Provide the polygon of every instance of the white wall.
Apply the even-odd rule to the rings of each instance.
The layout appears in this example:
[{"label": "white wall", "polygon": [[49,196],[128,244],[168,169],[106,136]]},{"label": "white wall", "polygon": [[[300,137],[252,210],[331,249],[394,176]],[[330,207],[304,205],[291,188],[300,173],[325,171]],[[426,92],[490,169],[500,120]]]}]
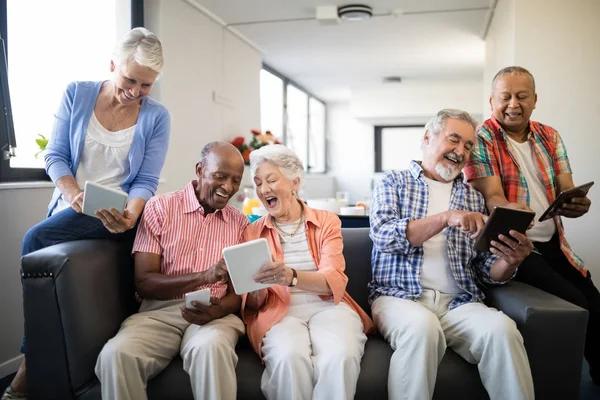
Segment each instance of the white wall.
[{"label": "white wall", "polygon": [[485,53],[483,83],[483,105],[484,115],[487,119],[490,109],[489,98],[491,90],[491,83],[496,72],[505,67],[515,64],[515,13],[514,0],[498,0],[488,31],[485,41]]},{"label": "white wall", "polygon": [[20,355],[19,350],[24,327],[22,297],[22,288],[20,278],[20,263],[22,239],[28,228],[44,219],[47,210],[47,206],[52,192],[52,188],[41,188],[23,189],[9,188],[11,184],[5,184],[0,186],[0,246],[0,378],[16,371],[20,362]]},{"label": "white wall", "polygon": [[[594,128],[600,115],[600,80],[598,76],[600,55],[600,1],[590,0],[563,1],[559,0],[530,0],[526,1],[502,0],[498,3],[508,14],[495,14],[492,26],[506,24],[514,31],[513,35],[507,34],[505,29],[490,30],[490,35],[485,42],[494,44],[490,48],[504,64],[486,62],[485,76],[490,77],[503,66],[514,64],[528,68],[535,77],[538,96],[537,108],[532,115],[533,119],[552,126],[559,131],[566,145],[573,172],[573,177],[576,184],[594,180],[600,183],[600,174],[598,166],[598,150],[600,146],[600,137]],[[567,237],[577,254],[581,256],[594,276],[597,284],[600,273],[597,247],[600,189],[594,186],[589,195],[593,203],[590,212],[580,219],[564,219],[567,230]]]},{"label": "white wall", "polygon": [[412,81],[408,80],[399,84],[388,84],[366,89],[356,89],[352,91],[351,106],[352,114],[357,118],[373,119],[378,118],[409,118],[418,117],[429,118],[442,108],[455,108],[464,110],[470,113],[481,114],[481,105],[482,79],[472,79],[472,80],[430,81]]},{"label": "white wall", "polygon": [[[182,0],[163,1],[159,0],[146,0],[145,5],[145,26],[159,36],[163,44],[166,60],[164,73],[152,94],[170,110],[172,117],[172,131],[169,151],[162,175],[165,182],[160,185],[160,192],[178,190],[194,177],[195,166],[201,149],[207,142],[215,140],[229,140],[236,136],[248,136],[251,129],[260,127],[259,76],[263,61],[260,53],[192,6]],[[215,95],[225,100],[218,103],[213,100]]]}]

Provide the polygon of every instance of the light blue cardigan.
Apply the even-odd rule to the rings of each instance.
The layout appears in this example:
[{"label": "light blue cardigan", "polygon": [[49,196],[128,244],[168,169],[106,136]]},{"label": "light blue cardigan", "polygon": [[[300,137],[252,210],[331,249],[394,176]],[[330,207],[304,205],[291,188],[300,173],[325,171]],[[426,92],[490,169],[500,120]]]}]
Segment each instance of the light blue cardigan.
[{"label": "light blue cardigan", "polygon": [[[92,114],[103,82],[73,82],[68,85],[58,111],[55,115],[55,121],[45,157],[46,171],[54,183],[60,178],[68,175],[75,176],[84,146],[88,124]],[[128,157],[130,170],[129,174],[121,185],[122,190],[128,194],[130,198],[141,198],[147,201],[155,193],[168,148],[170,133],[170,114],[164,106],[150,97],[144,97],[141,107]],[[60,191],[56,188],[48,208],[50,215],[55,207],[60,196]]]}]

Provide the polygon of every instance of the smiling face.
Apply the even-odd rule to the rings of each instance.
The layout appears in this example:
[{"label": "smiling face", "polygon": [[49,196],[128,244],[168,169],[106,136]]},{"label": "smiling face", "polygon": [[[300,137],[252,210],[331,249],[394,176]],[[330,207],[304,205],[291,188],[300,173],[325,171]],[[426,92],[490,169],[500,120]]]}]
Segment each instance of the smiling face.
[{"label": "smiling face", "polygon": [[495,84],[493,92],[490,98],[490,103],[492,110],[492,114],[506,132],[510,134],[520,135],[526,132],[531,115],[536,106],[537,96],[534,91],[533,83],[527,75],[517,73],[515,74],[506,74],[498,78]]},{"label": "smiling face", "polygon": [[113,73],[114,91],[113,95],[123,106],[127,106],[135,102],[139,102],[143,97],[149,94],[159,74],[150,68],[139,65],[136,61],[131,61],[120,66],[111,61],[111,72]]},{"label": "smiling face", "polygon": [[268,213],[279,222],[293,222],[300,207],[295,195],[299,187],[300,179],[289,180],[281,171],[280,168],[266,161],[258,165],[255,172],[254,181],[257,195]]},{"label": "smiling face", "polygon": [[424,142],[424,154],[422,166],[426,176],[432,179],[443,182],[449,182],[455,179],[460,173],[469,158],[476,139],[474,127],[468,122],[459,119],[447,118],[444,124],[444,129],[436,135],[431,134],[429,131],[425,133]]},{"label": "smiling face", "polygon": [[244,163],[240,153],[236,148],[232,146],[221,145],[215,147],[206,157],[204,165],[199,162],[196,167],[196,172],[199,179],[196,190],[197,198],[204,209],[206,214],[225,207],[230,199],[237,193],[241,182],[244,168]]}]

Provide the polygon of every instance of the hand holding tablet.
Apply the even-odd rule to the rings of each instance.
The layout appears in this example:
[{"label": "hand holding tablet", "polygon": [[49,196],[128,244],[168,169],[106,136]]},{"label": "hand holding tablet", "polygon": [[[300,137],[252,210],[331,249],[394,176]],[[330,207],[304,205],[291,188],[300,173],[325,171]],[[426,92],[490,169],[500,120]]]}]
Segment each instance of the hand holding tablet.
[{"label": "hand holding tablet", "polygon": [[475,244],[474,249],[481,252],[489,252],[492,246],[491,242],[494,241],[500,243],[499,235],[503,235],[511,239],[510,231],[514,230],[524,235],[535,214],[534,212],[508,208],[500,207],[495,207],[484,226],[482,231]]},{"label": "hand holding tablet", "polygon": [[113,208],[123,214],[127,200],[127,194],[121,191],[98,184],[87,180],[84,187],[83,210],[83,214],[85,214],[97,218],[96,212],[102,209],[107,210]]},{"label": "hand holding tablet", "polygon": [[270,250],[266,239],[262,238],[251,241],[223,249],[223,255],[235,293],[239,295],[273,286],[274,282],[270,284],[255,282],[254,277],[263,266],[272,261]]},{"label": "hand holding tablet", "polygon": [[593,181],[567,190],[560,193],[555,200],[541,216],[539,222],[552,218],[556,215],[563,215],[567,217],[577,217],[586,213],[589,208],[590,203],[589,199],[585,199],[590,188],[594,185]]}]

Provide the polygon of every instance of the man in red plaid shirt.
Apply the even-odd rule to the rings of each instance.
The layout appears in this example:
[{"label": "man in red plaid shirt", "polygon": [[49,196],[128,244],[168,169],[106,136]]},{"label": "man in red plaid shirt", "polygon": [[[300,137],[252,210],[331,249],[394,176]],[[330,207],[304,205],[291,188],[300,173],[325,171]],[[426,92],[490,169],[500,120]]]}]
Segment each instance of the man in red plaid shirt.
[{"label": "man in red plaid shirt", "polygon": [[[478,128],[478,143],[474,147],[470,161],[465,168],[465,174],[468,181],[484,195],[489,210],[501,206],[535,211],[539,217],[555,199],[558,193],[574,187],[571,169],[565,146],[558,132],[549,126],[529,120],[537,101],[534,78],[525,68],[514,66],[501,69],[493,79],[490,101],[493,115]],[[574,218],[580,217],[588,212],[591,202],[586,196],[574,198],[560,209],[557,216],[542,222],[536,221],[527,234],[530,240],[534,242],[535,249],[519,267],[516,278],[587,309],[590,313],[585,346],[585,355],[590,365],[590,374],[596,385],[600,383],[600,295],[582,261],[573,251],[566,239],[560,216]]]}]

